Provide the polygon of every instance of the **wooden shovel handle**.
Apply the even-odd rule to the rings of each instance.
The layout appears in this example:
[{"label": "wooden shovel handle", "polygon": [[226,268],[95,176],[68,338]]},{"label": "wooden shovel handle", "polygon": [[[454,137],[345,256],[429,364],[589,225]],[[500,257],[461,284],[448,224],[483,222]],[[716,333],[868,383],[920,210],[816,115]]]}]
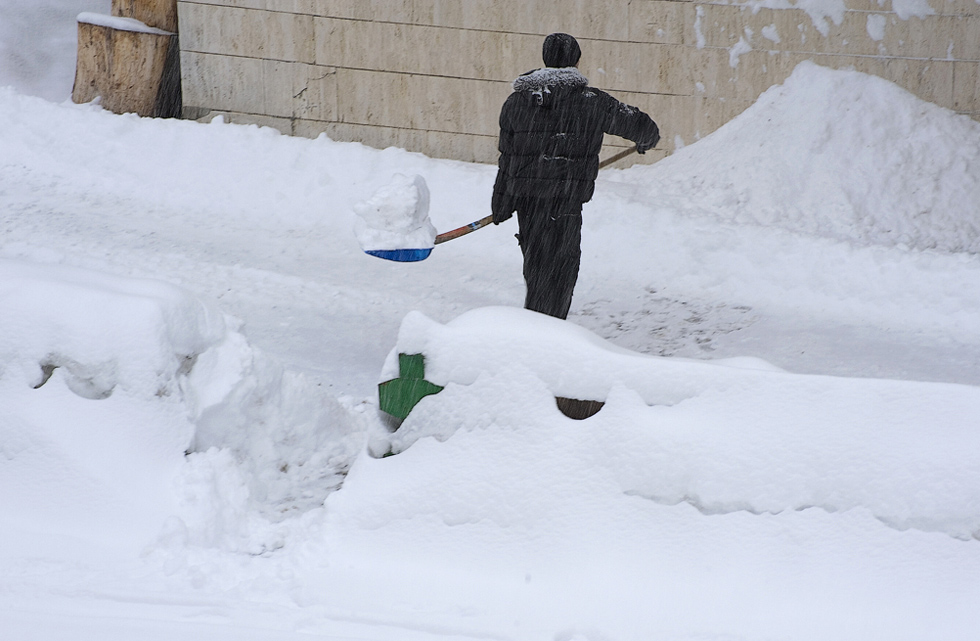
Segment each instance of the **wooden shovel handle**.
[{"label": "wooden shovel handle", "polygon": [[470,233],[488,225],[492,222],[493,215],[488,216],[453,230],[437,235],[433,243],[437,245]]},{"label": "wooden shovel handle", "polygon": [[[433,243],[437,245],[445,242],[468,234],[484,227],[492,223],[492,214],[483,218],[453,230],[437,235]],[[599,167],[601,169],[618,161],[637,151],[635,146],[626,149],[600,162]]]},{"label": "wooden shovel handle", "polygon": [[610,157],[603,161],[599,165],[599,169],[604,168],[624,158],[637,151],[637,149],[635,146],[626,149]]}]

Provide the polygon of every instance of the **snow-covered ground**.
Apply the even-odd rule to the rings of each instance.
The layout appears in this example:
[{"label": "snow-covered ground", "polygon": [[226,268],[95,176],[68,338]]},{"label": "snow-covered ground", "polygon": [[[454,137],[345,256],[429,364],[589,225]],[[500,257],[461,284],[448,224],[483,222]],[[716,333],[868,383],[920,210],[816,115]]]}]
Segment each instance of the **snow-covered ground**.
[{"label": "snow-covered ground", "polygon": [[[399,175],[424,178],[432,223],[443,232],[487,215],[495,168],[346,143],[288,138],[265,128],[135,118],[63,102],[71,87],[47,80],[43,92],[4,71],[0,105],[0,624],[4,639],[323,639],[338,640],[543,639],[548,641],[973,639],[980,619],[980,345],[980,124],[921,101],[879,78],[805,64],[731,124],[656,165],[603,173],[585,216],[582,272],[569,322],[522,311],[523,283],[513,220],[438,246],[426,261],[402,265],[364,255],[355,235],[356,209]],[[377,415],[376,383],[397,376],[397,352],[426,354],[426,378],[446,389],[423,400],[395,433]],[[574,422],[557,411],[555,395],[606,402],[594,417]]]}]

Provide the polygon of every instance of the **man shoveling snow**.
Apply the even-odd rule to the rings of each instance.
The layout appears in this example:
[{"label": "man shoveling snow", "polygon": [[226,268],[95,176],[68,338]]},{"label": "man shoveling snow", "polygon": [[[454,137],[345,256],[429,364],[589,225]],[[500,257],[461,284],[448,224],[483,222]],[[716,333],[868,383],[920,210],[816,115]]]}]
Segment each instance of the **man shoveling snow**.
[{"label": "man shoveling snow", "polygon": [[576,69],[582,52],[574,37],[563,33],[553,33],[543,43],[543,61],[547,67],[521,75],[513,84],[514,91],[504,104],[500,113],[499,167],[492,200],[493,223],[500,224],[517,212],[519,227],[518,240],[524,256],[523,272],[527,288],[525,308],[564,319],[568,315],[581,257],[582,205],[592,198],[604,132],[632,140],[641,155],[660,141],[658,127],[648,115],[588,85],[588,80]]}]

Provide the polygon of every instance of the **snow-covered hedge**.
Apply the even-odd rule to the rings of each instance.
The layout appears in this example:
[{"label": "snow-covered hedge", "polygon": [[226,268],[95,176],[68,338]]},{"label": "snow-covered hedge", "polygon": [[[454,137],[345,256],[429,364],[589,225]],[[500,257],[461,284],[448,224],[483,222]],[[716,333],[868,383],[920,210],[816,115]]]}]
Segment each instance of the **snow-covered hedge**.
[{"label": "snow-covered hedge", "polygon": [[80,269],[0,259],[0,359],[0,375],[23,377],[25,385],[38,387],[59,367],[70,389],[88,398],[107,398],[118,385],[134,393],[163,396],[173,393],[179,374],[189,372],[197,356],[219,343],[226,335],[225,317],[215,308],[169,284],[159,281],[126,278]]},{"label": "snow-covered hedge", "polygon": [[[446,441],[461,432],[503,430],[513,435],[509,447],[520,448],[529,468],[524,482],[548,485],[547,460],[565,457],[594,467],[625,494],[671,505],[686,501],[706,513],[775,513],[816,507],[831,512],[866,510],[890,526],[944,532],[959,538],[980,537],[980,498],[975,475],[980,466],[980,434],[975,427],[980,411],[980,388],[959,385],[790,374],[753,358],[709,362],[645,356],[621,350],[573,325],[518,308],[487,308],[470,311],[443,326],[415,312],[404,320],[396,347],[387,362],[381,379],[396,377],[398,352],[425,354],[426,379],[447,389],[421,401],[386,445],[401,453],[427,436]],[[555,406],[554,396],[607,401],[604,409],[580,424],[565,418]],[[472,518],[479,518],[481,507],[475,506]]]},{"label": "snow-covered hedge", "polygon": [[[328,493],[336,489],[363,440],[359,417],[303,374],[285,369],[250,346],[235,319],[223,315],[214,305],[181,288],[162,281],[130,278],[68,266],[0,259],[0,459],[0,498],[10,514],[100,540],[105,527],[132,543],[128,535],[138,530],[144,543],[156,538],[163,527],[165,540],[251,552],[276,546],[275,521],[320,506]],[[22,486],[22,478],[33,478],[30,488]]]}]

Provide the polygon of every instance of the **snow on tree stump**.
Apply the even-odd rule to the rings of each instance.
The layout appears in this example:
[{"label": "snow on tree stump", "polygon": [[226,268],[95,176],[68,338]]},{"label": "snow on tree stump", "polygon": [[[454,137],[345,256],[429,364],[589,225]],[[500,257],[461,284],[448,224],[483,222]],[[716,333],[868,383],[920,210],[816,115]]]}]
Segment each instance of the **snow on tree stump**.
[{"label": "snow on tree stump", "polygon": [[77,103],[86,103],[100,97],[102,107],[116,113],[134,113],[144,116],[172,116],[173,98],[167,94],[175,89],[164,79],[172,75],[167,68],[173,66],[176,40],[176,33],[150,26],[133,18],[84,13],[78,15],[78,56],[72,100]]}]

